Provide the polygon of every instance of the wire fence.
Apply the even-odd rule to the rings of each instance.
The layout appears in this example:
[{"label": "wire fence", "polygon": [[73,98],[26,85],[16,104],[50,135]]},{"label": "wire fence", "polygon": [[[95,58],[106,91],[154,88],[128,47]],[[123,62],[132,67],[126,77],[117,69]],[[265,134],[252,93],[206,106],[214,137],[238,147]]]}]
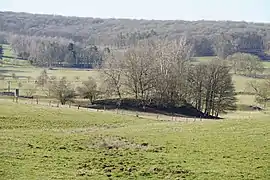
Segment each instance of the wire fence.
[{"label": "wire fence", "polygon": [[10,97],[4,97],[6,98],[1,97],[1,100],[6,100],[11,101],[18,104],[25,105],[41,106],[49,108],[55,108],[59,109],[63,108],[67,109],[71,109],[79,111],[97,112],[102,113],[108,113],[120,115],[131,116],[139,118],[143,118],[151,120],[165,121],[172,122],[194,122],[203,121],[206,119],[194,117],[185,117],[173,116],[151,113],[136,111],[137,112],[120,109],[107,109],[105,105],[102,109],[97,109],[79,105],[80,104],[75,104],[70,102],[66,104],[62,105],[59,101],[50,99],[45,100],[36,98],[30,99],[26,98]]},{"label": "wire fence", "polygon": [[[18,82],[23,83],[28,83],[37,84],[38,82],[38,80],[25,80],[17,79],[19,80],[14,80],[10,79],[12,80],[5,80],[7,79],[3,80],[2,81],[8,84],[9,83],[20,83]],[[86,80],[74,80],[66,79],[67,82],[74,83],[81,83],[85,81]],[[59,82],[62,80],[58,79],[54,79],[56,80],[50,80],[55,82]],[[50,81],[49,79],[48,81]]]}]

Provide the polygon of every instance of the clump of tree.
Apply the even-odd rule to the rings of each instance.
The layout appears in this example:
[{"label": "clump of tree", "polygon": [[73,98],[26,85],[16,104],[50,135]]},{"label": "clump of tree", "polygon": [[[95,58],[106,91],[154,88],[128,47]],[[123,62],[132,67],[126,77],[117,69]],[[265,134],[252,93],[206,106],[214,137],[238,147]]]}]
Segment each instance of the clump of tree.
[{"label": "clump of tree", "polygon": [[257,73],[263,73],[264,69],[264,66],[262,62],[259,57],[251,54],[243,53],[235,53],[227,58],[231,65],[234,72],[234,74],[238,74],[247,76],[251,77],[255,77],[259,74]]},{"label": "clump of tree", "polygon": [[46,70],[43,70],[36,80],[37,85],[42,88],[43,92],[49,97],[57,99],[63,105],[67,103],[65,102],[73,102],[73,100],[75,97],[76,96],[75,89],[72,84],[68,81],[66,77],[58,78],[57,78],[54,76],[49,76]]},{"label": "clump of tree", "polygon": [[47,85],[50,77],[49,76],[47,72],[47,70],[43,69],[45,70],[42,70],[40,74],[37,78],[36,83],[37,85],[43,88]]},{"label": "clump of tree", "polygon": [[62,77],[62,78],[54,80],[50,82],[49,90],[51,94],[51,98],[52,97],[56,99],[60,101],[59,102],[63,105],[64,105],[68,102],[73,102],[74,99],[76,95],[75,90],[71,83],[67,81],[66,77]]},{"label": "clump of tree", "polygon": [[97,90],[97,85],[96,81],[92,77],[88,77],[88,79],[89,80],[83,81],[81,86],[77,87],[77,90],[79,94],[82,98],[86,98],[89,99],[90,103],[91,103],[98,97],[99,93],[98,88]]},{"label": "clump of tree", "polygon": [[236,51],[235,47],[233,43],[233,37],[229,34],[222,33],[216,37],[214,41],[214,47],[215,53],[219,58],[224,59],[228,57],[228,56],[232,54]]},{"label": "clump of tree", "polygon": [[205,113],[217,116],[221,113],[225,113],[227,111],[236,110],[236,102],[235,91],[230,72],[230,67],[225,63],[220,61],[220,59],[214,59],[208,63],[202,63],[197,65],[193,68],[189,74],[189,80],[191,87],[190,86],[191,96],[191,101],[194,106]]},{"label": "clump of tree", "polygon": [[236,108],[235,103],[236,101],[234,89],[230,72],[230,67],[219,59],[216,59],[207,64],[192,65],[190,61],[193,51],[193,46],[188,42],[186,38],[173,41],[164,40],[156,41],[145,41],[130,49],[121,56],[116,58],[112,52],[108,54],[104,61],[103,68],[106,82],[110,84],[110,91],[120,93],[119,99],[124,90],[130,96],[142,101],[140,102],[145,105],[153,104],[157,106],[172,107],[191,104],[208,115],[218,116],[219,114]]},{"label": "clump of tree", "polygon": [[18,57],[29,61],[33,65],[45,67],[65,66],[69,67],[84,68],[93,68],[96,64],[100,64],[102,54],[102,50],[98,49],[98,47],[94,45],[87,45],[82,43],[78,43],[70,42],[70,39],[60,38],[56,38],[42,37],[32,36],[12,35],[9,40],[12,47],[15,52],[18,56]]},{"label": "clump of tree", "polygon": [[255,93],[255,101],[260,104],[264,106],[265,109],[267,106],[267,104],[270,100],[270,80],[268,79],[260,81],[255,80],[248,82],[248,88],[251,89],[252,92]]}]

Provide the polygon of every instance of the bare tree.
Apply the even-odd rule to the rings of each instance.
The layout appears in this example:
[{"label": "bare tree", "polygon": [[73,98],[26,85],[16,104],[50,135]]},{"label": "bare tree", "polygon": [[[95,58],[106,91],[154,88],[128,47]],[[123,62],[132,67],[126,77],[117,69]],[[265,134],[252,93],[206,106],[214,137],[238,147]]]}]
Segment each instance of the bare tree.
[{"label": "bare tree", "polygon": [[144,100],[148,97],[149,93],[153,87],[153,83],[156,77],[154,69],[155,67],[155,62],[156,60],[153,52],[153,48],[149,43],[145,42],[145,43],[138,45],[140,46],[134,47],[132,48],[127,51],[124,56],[124,60],[121,62],[125,82],[124,83],[125,86],[135,95],[135,99],[139,99]]},{"label": "bare tree", "polygon": [[214,48],[215,51],[217,56],[222,59],[226,59],[227,57],[228,56],[235,52],[235,48],[236,48],[233,42],[233,37],[229,34],[225,33],[221,33],[221,34],[216,36],[213,44]]},{"label": "bare tree", "polygon": [[190,101],[190,103],[194,105],[194,107],[201,111],[203,110],[203,98],[205,94],[204,84],[205,82],[206,71],[207,67],[206,64],[204,64],[200,63],[200,64],[195,65],[190,71],[188,75],[188,84],[190,91],[189,91],[191,96]]},{"label": "bare tree", "polygon": [[236,108],[235,102],[236,102],[234,86],[233,85],[232,78],[230,72],[230,67],[229,67],[223,62],[219,60],[221,59],[215,59],[213,60],[207,64],[205,69],[206,73],[204,85],[205,91],[206,89],[204,102],[205,104],[205,111],[204,109],[205,114],[214,115],[218,116],[219,113],[224,112],[227,110],[235,110]]},{"label": "bare tree", "polygon": [[224,62],[219,59],[214,59],[208,63],[201,63],[196,65],[190,70],[188,83],[190,87],[189,93],[190,92],[192,97],[188,101],[198,109],[202,111],[208,115],[218,116],[220,113],[224,113],[228,110],[236,110],[236,104],[235,91],[230,72],[230,67],[227,66],[225,62]]},{"label": "bare tree", "polygon": [[264,69],[264,66],[259,57],[257,57],[257,56],[245,53],[235,53],[227,58],[229,61],[235,74],[243,74],[243,75],[256,77],[258,73],[263,73]]},{"label": "bare tree", "polygon": [[33,84],[28,83],[25,87],[25,90],[24,91],[26,96],[33,96],[37,91],[37,87]]},{"label": "bare tree", "polygon": [[88,80],[82,82],[82,86],[77,87],[77,91],[79,92],[80,96],[84,98],[88,98],[91,104],[95,99],[96,99],[98,95],[97,84],[95,80],[91,77],[88,77]]},{"label": "bare tree", "polygon": [[104,54],[104,61],[100,69],[102,73],[102,80],[103,78],[106,85],[107,91],[111,94],[117,93],[115,94],[120,98],[118,99],[122,99],[122,82],[123,74],[122,72],[123,70],[121,66],[121,58],[123,58],[124,57],[120,55],[122,54],[110,52]]},{"label": "bare tree", "polygon": [[267,106],[267,104],[270,100],[270,81],[269,79],[261,82],[255,81],[257,80],[249,81],[247,84],[249,89],[250,88],[255,94],[255,101],[260,104],[264,104],[263,105],[265,109]]},{"label": "bare tree", "polygon": [[15,73],[11,73],[13,74],[11,75],[13,80],[18,80],[18,78],[16,74]]},{"label": "bare tree", "polygon": [[154,95],[159,104],[169,104],[174,105],[184,103],[186,102],[187,90],[187,78],[190,61],[189,61],[192,54],[192,45],[188,44],[186,38],[182,37],[184,38],[178,39],[180,40],[170,41],[164,40],[155,45],[155,58],[152,58],[156,61],[154,70],[155,76],[154,91]]},{"label": "bare tree", "polygon": [[37,78],[36,82],[37,84],[38,85],[42,87],[43,89],[48,82],[49,78],[49,76],[46,70],[44,69]]},{"label": "bare tree", "polygon": [[54,80],[50,81],[50,86],[48,87],[52,97],[53,97],[60,101],[60,102],[63,106],[66,102],[72,102],[75,96],[75,91],[71,84],[72,83],[69,83],[65,77],[63,77],[59,79],[61,80]]}]

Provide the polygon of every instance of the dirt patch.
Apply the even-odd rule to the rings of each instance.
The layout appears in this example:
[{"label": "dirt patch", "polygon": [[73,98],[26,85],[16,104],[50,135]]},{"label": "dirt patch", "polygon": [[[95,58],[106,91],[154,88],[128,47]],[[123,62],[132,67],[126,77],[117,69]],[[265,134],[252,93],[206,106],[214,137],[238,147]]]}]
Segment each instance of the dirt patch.
[{"label": "dirt patch", "polygon": [[152,145],[147,142],[137,143],[131,140],[129,140],[123,137],[117,136],[101,136],[94,139],[89,146],[89,148],[94,148],[109,149],[114,150],[121,149],[125,149],[142,150],[154,152],[158,152],[162,151],[165,147],[163,147]]}]

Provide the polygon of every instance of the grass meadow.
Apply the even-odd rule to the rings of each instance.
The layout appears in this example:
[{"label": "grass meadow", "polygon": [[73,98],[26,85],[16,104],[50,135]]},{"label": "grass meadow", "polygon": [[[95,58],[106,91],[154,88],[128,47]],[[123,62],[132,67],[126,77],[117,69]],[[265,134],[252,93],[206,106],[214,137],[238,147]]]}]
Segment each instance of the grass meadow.
[{"label": "grass meadow", "polygon": [[242,112],[228,115],[225,120],[215,121],[178,122],[160,121],[130,116],[113,114],[109,112],[90,112],[64,108],[60,109],[14,103],[4,100],[0,100],[0,158],[0,179],[214,179],[270,179],[270,135],[269,130],[270,126],[269,115],[261,112]]},{"label": "grass meadow", "polygon": [[[237,95],[239,107],[238,111],[222,115],[223,120],[195,120],[171,121],[170,117],[157,119],[155,115],[141,115],[137,117],[131,113],[118,114],[111,111],[93,111],[82,109],[64,107],[60,108],[52,107],[45,104],[34,105],[30,102],[24,101],[14,102],[10,99],[0,99],[0,179],[94,179],[102,180],[109,179],[158,179],[215,180],[220,179],[229,180],[268,180],[270,176],[270,110],[258,111],[244,110],[243,106],[255,105],[254,96],[242,94]],[[10,59],[0,66],[0,73],[6,77],[0,81],[0,89],[7,87],[7,81],[12,81],[11,88],[16,88],[21,81],[23,85],[21,89],[27,88],[40,73],[43,69],[21,64],[21,61]],[[79,83],[91,76],[97,79],[100,74],[94,70],[56,69],[58,70],[48,70],[48,74],[60,77],[65,76],[75,83]],[[237,92],[247,91],[246,84],[251,78],[234,75],[233,79]],[[79,82],[75,82],[75,76],[81,77]],[[13,73],[17,75],[17,79],[12,78]],[[204,62],[209,58],[201,58]],[[33,77],[28,83],[28,77]],[[9,55],[13,53],[8,50]]]}]

